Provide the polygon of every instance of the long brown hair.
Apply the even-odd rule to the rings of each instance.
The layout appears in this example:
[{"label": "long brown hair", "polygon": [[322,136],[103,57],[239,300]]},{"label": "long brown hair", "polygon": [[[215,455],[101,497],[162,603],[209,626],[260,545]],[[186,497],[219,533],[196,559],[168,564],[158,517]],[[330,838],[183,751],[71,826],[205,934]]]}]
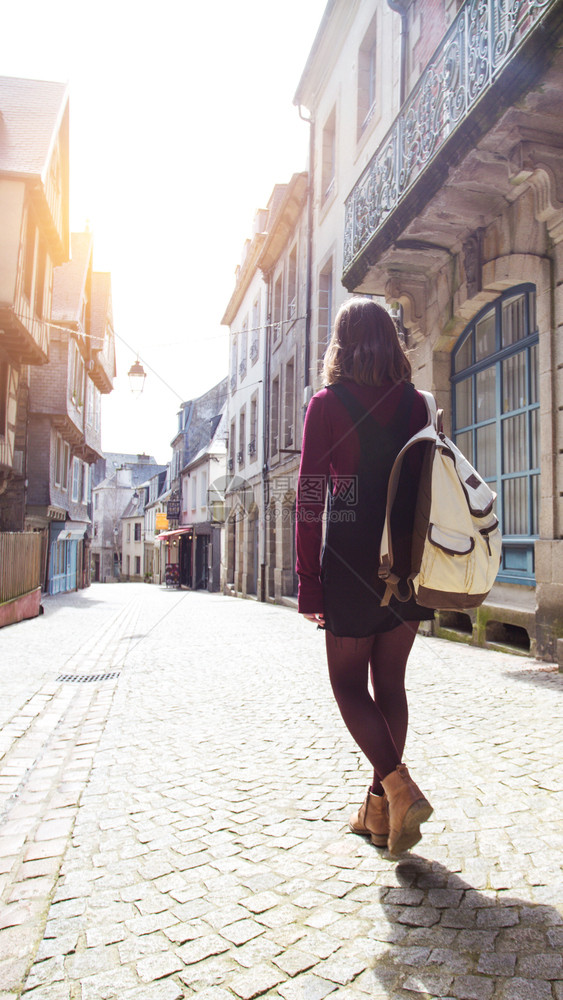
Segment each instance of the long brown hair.
[{"label": "long brown hair", "polygon": [[325,355],[323,367],[324,384],[331,384],[348,378],[359,384],[377,386],[388,380],[393,382],[410,381],[412,376],[411,366],[400,342],[394,322],[386,310],[371,299],[364,297],[353,297],[345,302],[338,311],[335,321],[334,330]]}]

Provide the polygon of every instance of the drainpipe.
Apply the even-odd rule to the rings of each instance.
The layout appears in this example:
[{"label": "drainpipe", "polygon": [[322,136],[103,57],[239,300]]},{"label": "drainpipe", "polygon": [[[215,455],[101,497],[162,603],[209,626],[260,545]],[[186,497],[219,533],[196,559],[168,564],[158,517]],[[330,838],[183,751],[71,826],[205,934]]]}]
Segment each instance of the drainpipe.
[{"label": "drainpipe", "polygon": [[306,397],[307,389],[310,384],[311,327],[312,323],[312,274],[313,240],[314,185],[315,122],[312,116],[308,117],[303,115],[301,104],[298,108],[300,118],[309,125],[310,130],[309,135],[308,189],[307,224],[307,254],[306,277],[306,310],[304,356],[304,409],[306,405]]},{"label": "drainpipe", "polygon": [[387,3],[391,10],[399,14],[401,18],[401,27],[400,38],[401,42],[400,55],[400,107],[402,107],[406,98],[407,72],[407,48],[408,26],[407,0],[387,0]]},{"label": "drainpipe", "polygon": [[263,537],[260,598],[262,602],[266,602],[266,588],[268,521],[266,515],[269,502],[269,456],[270,422],[269,418],[270,406],[270,350],[272,295],[272,276],[270,272],[267,277],[267,295],[265,345],[263,368],[263,424],[262,441],[263,445],[262,466],[262,484],[263,512],[262,517]]}]

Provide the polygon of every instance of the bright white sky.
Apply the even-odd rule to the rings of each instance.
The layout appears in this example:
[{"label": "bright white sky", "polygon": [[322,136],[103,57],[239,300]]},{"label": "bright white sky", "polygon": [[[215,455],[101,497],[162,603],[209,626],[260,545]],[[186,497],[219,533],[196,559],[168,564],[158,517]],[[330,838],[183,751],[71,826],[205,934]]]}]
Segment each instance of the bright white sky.
[{"label": "bright white sky", "polygon": [[228,373],[228,330],[219,324],[234,286],[234,272],[258,208],[265,207],[272,188],[306,167],[308,131],[292,101],[327,0],[236,0],[20,0],[4,5],[2,75],[69,82],[71,133],[71,228],[79,232],[89,223],[94,235],[95,269],[111,271],[115,332],[176,391],[171,393],[149,370],[143,395],[137,400],[129,392],[126,374],[135,357],[118,339],[118,376],[113,393],[103,401],[103,447],[105,451],[148,452],[164,463],[169,460],[179,401],[199,396]]}]

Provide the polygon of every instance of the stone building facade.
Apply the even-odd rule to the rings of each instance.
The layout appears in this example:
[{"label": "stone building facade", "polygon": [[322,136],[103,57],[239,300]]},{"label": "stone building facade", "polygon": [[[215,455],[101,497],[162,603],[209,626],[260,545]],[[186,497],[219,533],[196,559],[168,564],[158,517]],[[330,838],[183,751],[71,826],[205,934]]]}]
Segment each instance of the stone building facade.
[{"label": "stone building facade", "polygon": [[122,559],[123,523],[121,519],[136,491],[138,496],[142,486],[154,477],[167,472],[167,467],[158,464],[153,457],[145,454],[107,453],[96,464],[93,470],[91,567],[92,579],[98,582],[118,582],[122,575]]},{"label": "stone building facade", "polygon": [[504,539],[501,569],[489,601],[475,612],[439,614],[436,631],[473,643],[518,647],[547,659],[561,658],[563,634],[563,334],[563,238],[562,113],[563,107],[562,4],[549,0],[508,8],[497,0],[483,2],[406,4],[342,0],[328,6],[294,100],[310,113],[314,135],[314,179],[313,338],[318,363],[327,339],[321,311],[322,279],[329,262],[333,278],[332,308],[350,292],[379,296],[397,317],[410,352],[415,384],[433,391],[446,415],[446,428],[498,493],[497,509]]},{"label": "stone building facade", "polygon": [[296,173],[287,184],[275,185],[266,210],[256,214],[253,238],[246,243],[243,262],[237,270],[235,287],[222,322],[230,326],[230,389],[228,409],[229,436],[227,470],[229,480],[226,501],[225,542],[225,588],[233,594],[275,601],[295,598],[298,589],[295,568],[295,501],[303,419],[305,371],[308,364],[306,342],[308,244],[307,212],[308,174]]},{"label": "stone building facade", "polygon": [[26,482],[28,475],[27,433],[29,393],[31,371],[48,363],[50,355],[49,342],[54,269],[69,259],[68,209],[69,195],[69,117],[67,88],[62,84],[0,76],[0,117],[2,125],[2,140],[0,148],[0,532],[23,532],[25,520]]},{"label": "stone building facade", "polygon": [[[227,437],[223,575],[222,584],[228,593],[261,598],[264,592],[265,541],[263,527],[263,486],[266,391],[264,378],[269,305],[267,285],[258,263],[265,241],[269,209],[257,211],[254,220],[252,236],[244,244],[241,260],[235,271],[235,285],[222,320],[229,328],[229,390],[226,415]],[[273,190],[272,199],[281,195],[281,186]]]},{"label": "stone building facade", "polygon": [[101,456],[101,394],[112,391],[115,372],[114,338],[109,275],[99,275],[101,282],[95,281],[93,266],[93,238],[90,232],[71,234],[71,260],[54,270],[48,365],[31,370],[30,380],[28,428],[28,481],[26,503],[26,528],[44,533],[48,552],[46,586],[50,594],[88,586],[90,580],[91,504],[91,467]]}]

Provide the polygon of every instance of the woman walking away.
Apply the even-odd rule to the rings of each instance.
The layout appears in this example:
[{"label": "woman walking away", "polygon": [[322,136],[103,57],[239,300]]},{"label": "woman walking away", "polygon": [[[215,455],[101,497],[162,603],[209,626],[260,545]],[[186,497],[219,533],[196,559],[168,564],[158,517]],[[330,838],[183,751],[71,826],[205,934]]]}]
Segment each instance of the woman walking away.
[{"label": "woman walking away", "polygon": [[[410,776],[402,758],[409,720],[404,673],[419,621],[433,617],[433,610],[419,607],[413,599],[380,606],[385,586],[378,578],[379,549],[384,520],[388,480],[395,457],[409,438],[427,423],[425,402],[411,384],[411,368],[389,314],[369,298],[351,298],[340,308],[325,359],[323,373],[326,387],[313,396],[306,414],[298,489],[297,534],[297,572],[299,576],[299,612],[325,631],[330,682],[345,724],[374,769],[373,781],[361,808],[349,818],[352,832],[370,836],[373,843],[397,855],[420,841],[420,824],[431,816],[432,807]],[[420,454],[405,461],[393,511],[392,532],[408,568]],[[367,686],[371,671],[373,698]]]}]

